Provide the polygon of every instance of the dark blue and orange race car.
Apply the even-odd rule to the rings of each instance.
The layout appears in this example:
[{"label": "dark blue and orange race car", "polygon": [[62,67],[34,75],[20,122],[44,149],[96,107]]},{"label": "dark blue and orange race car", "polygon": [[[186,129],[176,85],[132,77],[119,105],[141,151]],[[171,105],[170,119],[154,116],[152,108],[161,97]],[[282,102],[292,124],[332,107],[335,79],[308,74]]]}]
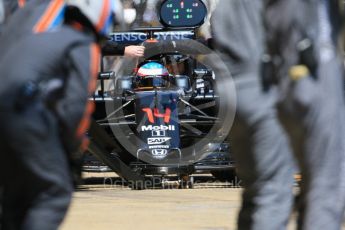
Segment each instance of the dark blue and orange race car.
[{"label": "dark blue and orange race car", "polygon": [[[196,173],[212,173],[218,180],[233,179],[235,175],[234,161],[231,156],[228,135],[232,118],[230,101],[235,101],[235,90],[221,81],[219,75],[225,73],[216,70],[220,62],[209,48],[197,41],[196,29],[203,24],[207,13],[207,9],[201,0],[180,1],[166,0],[161,3],[159,10],[160,20],[163,26],[158,28],[139,28],[129,32],[115,33],[111,35],[112,41],[124,45],[143,44],[146,48],[145,57],[140,59],[124,59],[119,62],[114,72],[107,68],[99,76],[100,88],[91,99],[96,102],[96,112],[89,133],[91,141],[89,152],[104,161],[104,166],[88,157],[83,170],[92,171],[113,170],[129,181],[135,181],[138,189],[138,181],[142,181],[146,175],[157,175],[163,177],[173,174],[177,174],[181,187],[192,186],[193,180],[189,175]],[[221,99],[220,92],[227,92],[221,96],[227,100]]]}]

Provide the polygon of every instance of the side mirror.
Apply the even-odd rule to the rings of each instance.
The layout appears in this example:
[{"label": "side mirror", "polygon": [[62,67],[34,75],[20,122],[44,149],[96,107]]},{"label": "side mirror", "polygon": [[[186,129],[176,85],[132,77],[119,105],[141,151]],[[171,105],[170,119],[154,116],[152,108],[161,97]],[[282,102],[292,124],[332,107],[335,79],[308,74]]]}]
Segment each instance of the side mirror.
[{"label": "side mirror", "polygon": [[115,72],[111,71],[107,72],[100,72],[98,76],[98,80],[107,80],[111,79],[115,77]]}]

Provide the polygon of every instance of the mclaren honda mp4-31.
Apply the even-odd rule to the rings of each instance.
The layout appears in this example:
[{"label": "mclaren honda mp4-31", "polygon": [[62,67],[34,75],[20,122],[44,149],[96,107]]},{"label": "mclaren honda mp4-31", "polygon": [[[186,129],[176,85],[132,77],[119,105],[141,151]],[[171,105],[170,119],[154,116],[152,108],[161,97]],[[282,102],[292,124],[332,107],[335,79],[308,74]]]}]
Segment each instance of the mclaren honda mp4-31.
[{"label": "mclaren honda mp4-31", "polygon": [[197,28],[203,24],[207,14],[207,10],[202,0],[166,0],[161,3],[158,10],[162,27],[139,28],[128,32],[118,32],[111,35],[111,39],[118,44],[126,45],[141,44],[146,47],[145,57],[138,59],[124,59],[116,62],[116,66],[110,71],[109,63],[113,63],[107,57],[103,57],[103,69],[99,76],[100,88],[91,99],[97,104],[94,119],[89,132],[91,143],[89,152],[97,156],[103,161],[104,165],[97,163],[88,157],[83,170],[92,171],[113,170],[128,180],[149,175],[157,175],[163,177],[173,174],[177,175],[180,181],[192,187],[191,173],[211,173],[219,180],[231,180],[234,176],[234,161],[231,155],[228,135],[233,117],[236,98],[235,91],[228,72],[224,69],[218,56],[207,46],[208,42],[197,37]]}]

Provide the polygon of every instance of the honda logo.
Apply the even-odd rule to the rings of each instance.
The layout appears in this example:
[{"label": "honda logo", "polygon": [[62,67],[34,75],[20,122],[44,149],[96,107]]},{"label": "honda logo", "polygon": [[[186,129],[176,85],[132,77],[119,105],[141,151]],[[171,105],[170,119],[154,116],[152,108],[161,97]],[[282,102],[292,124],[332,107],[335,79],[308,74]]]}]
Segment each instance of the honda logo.
[{"label": "honda logo", "polygon": [[168,154],[168,150],[164,149],[156,149],[152,150],[152,155],[157,156],[166,156]]}]

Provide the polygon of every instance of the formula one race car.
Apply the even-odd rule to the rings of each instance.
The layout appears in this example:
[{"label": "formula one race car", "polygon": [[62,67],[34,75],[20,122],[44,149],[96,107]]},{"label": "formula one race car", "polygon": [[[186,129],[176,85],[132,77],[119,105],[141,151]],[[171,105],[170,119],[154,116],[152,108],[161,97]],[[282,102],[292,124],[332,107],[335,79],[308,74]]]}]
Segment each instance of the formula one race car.
[{"label": "formula one race car", "polygon": [[[192,179],[188,176],[197,172],[209,172],[219,179],[227,179],[231,180],[234,175],[234,162],[231,156],[229,143],[227,137],[233,116],[230,112],[229,101],[235,101],[234,88],[231,84],[226,86],[228,81],[222,82],[215,70],[220,61],[213,57],[210,49],[196,41],[196,29],[202,25],[207,14],[207,10],[202,0],[164,0],[159,9],[160,20],[164,27],[154,28],[139,28],[129,32],[115,33],[111,35],[112,40],[120,44],[128,45],[142,43],[146,48],[145,57],[139,60],[122,60],[122,65],[114,72],[102,71],[99,76],[100,88],[90,100],[94,100],[96,104],[96,111],[89,133],[91,141],[89,152],[97,156],[104,162],[103,166],[88,158],[83,170],[90,171],[101,171],[110,168],[129,181],[140,181],[147,175],[158,175],[162,177],[171,174],[177,174],[179,178],[181,187],[192,186]],[[221,92],[228,92],[223,96],[230,97],[225,100],[220,97]]]}]

